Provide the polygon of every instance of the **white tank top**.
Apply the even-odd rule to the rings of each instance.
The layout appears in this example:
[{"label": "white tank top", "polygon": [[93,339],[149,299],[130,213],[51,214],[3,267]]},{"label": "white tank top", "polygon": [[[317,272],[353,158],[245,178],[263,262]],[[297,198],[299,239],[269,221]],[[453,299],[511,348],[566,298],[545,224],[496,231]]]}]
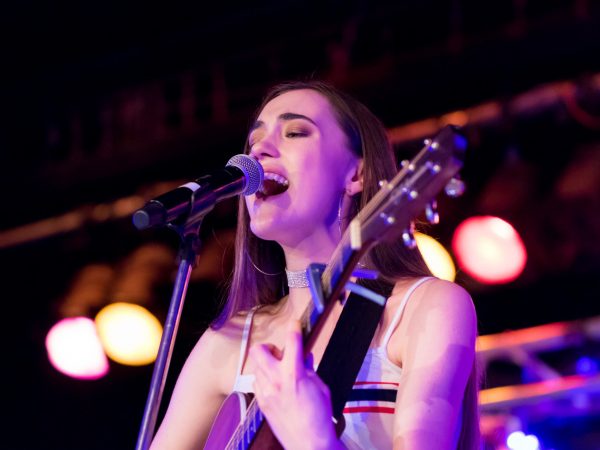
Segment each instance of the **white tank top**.
[{"label": "white tank top", "polygon": [[[392,448],[393,422],[397,390],[402,369],[396,365],[387,357],[387,345],[393,333],[400,321],[406,305],[411,295],[418,286],[433,278],[427,277],[418,280],[409,287],[398,307],[388,328],[385,333],[380,346],[368,350],[343,412],[346,423],[344,431],[341,436],[342,441],[348,449],[388,449]],[[243,332],[237,374],[233,390],[245,393],[253,393],[254,374],[241,375],[241,371],[243,363],[246,357],[249,335],[251,330],[252,320],[255,310],[253,309],[248,314]],[[455,433],[455,448],[459,437],[461,426],[459,421]],[[463,415],[459,413],[459,418]]]}]

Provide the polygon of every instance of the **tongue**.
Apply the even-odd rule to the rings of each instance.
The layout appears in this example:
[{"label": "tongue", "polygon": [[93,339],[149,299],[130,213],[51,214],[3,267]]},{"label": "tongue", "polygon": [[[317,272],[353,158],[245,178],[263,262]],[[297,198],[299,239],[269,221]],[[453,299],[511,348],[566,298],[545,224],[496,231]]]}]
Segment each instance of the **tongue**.
[{"label": "tongue", "polygon": [[288,186],[283,185],[273,180],[265,179],[262,185],[261,191],[264,196],[271,196],[280,194],[284,192],[288,189]]}]

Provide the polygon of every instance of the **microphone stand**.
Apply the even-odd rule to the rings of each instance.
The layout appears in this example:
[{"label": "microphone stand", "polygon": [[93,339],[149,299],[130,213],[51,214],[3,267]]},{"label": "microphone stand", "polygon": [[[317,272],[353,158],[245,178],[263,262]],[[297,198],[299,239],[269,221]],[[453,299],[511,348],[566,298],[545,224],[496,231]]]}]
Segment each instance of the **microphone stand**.
[{"label": "microphone stand", "polygon": [[198,214],[190,214],[182,225],[168,224],[167,227],[177,232],[181,238],[178,256],[179,266],[176,278],[156,360],[153,371],[151,382],[136,446],[136,450],[147,450],[150,446],[155,430],[158,412],[162,397],[173,350],[175,340],[192,269],[196,264],[200,246],[200,227],[205,214],[213,208],[214,204],[207,209],[197,208],[202,212]]}]

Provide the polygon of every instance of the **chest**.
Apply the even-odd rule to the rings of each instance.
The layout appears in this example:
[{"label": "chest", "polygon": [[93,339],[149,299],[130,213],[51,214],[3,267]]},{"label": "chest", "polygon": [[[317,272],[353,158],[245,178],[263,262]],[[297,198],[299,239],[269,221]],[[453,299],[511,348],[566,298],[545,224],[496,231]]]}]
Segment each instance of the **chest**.
[{"label": "chest", "polygon": [[[249,334],[247,348],[257,344],[268,344],[276,354],[284,353],[287,328],[285,323],[277,321],[277,318],[259,318],[253,325]],[[384,341],[386,333],[392,324],[394,313],[398,306],[392,297],[385,308],[380,322],[377,327],[370,346],[371,350],[378,349],[388,353],[389,358],[396,363],[399,358],[398,353],[394,351],[398,346],[395,342],[399,339],[393,339],[392,345],[385,346],[388,348],[379,348],[387,344]],[[310,350],[316,367],[320,362],[344,307],[340,304],[336,304],[326,319],[318,336]],[[242,374],[250,374],[254,373],[253,359],[247,358],[247,350],[242,366]],[[347,345],[354,345],[351,341]]]}]

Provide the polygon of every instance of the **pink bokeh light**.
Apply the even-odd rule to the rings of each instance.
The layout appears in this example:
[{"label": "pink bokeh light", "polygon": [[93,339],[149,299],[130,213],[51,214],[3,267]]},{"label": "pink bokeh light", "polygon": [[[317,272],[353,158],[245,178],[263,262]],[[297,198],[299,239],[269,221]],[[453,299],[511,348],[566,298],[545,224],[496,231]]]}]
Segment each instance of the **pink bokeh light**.
[{"label": "pink bokeh light", "polygon": [[46,339],[46,348],[50,362],[58,371],[74,378],[85,379],[97,379],[107,374],[109,366],[108,361],[101,344],[97,333],[94,321],[84,317],[77,317],[64,319],[55,324],[48,333]]},{"label": "pink bokeh light", "polygon": [[477,216],[466,219],[455,230],[452,242],[452,247],[460,267],[473,278],[482,283],[489,284],[499,284],[511,282],[521,274],[526,264],[527,254],[525,247],[519,235],[512,225],[498,217],[488,216]]}]

